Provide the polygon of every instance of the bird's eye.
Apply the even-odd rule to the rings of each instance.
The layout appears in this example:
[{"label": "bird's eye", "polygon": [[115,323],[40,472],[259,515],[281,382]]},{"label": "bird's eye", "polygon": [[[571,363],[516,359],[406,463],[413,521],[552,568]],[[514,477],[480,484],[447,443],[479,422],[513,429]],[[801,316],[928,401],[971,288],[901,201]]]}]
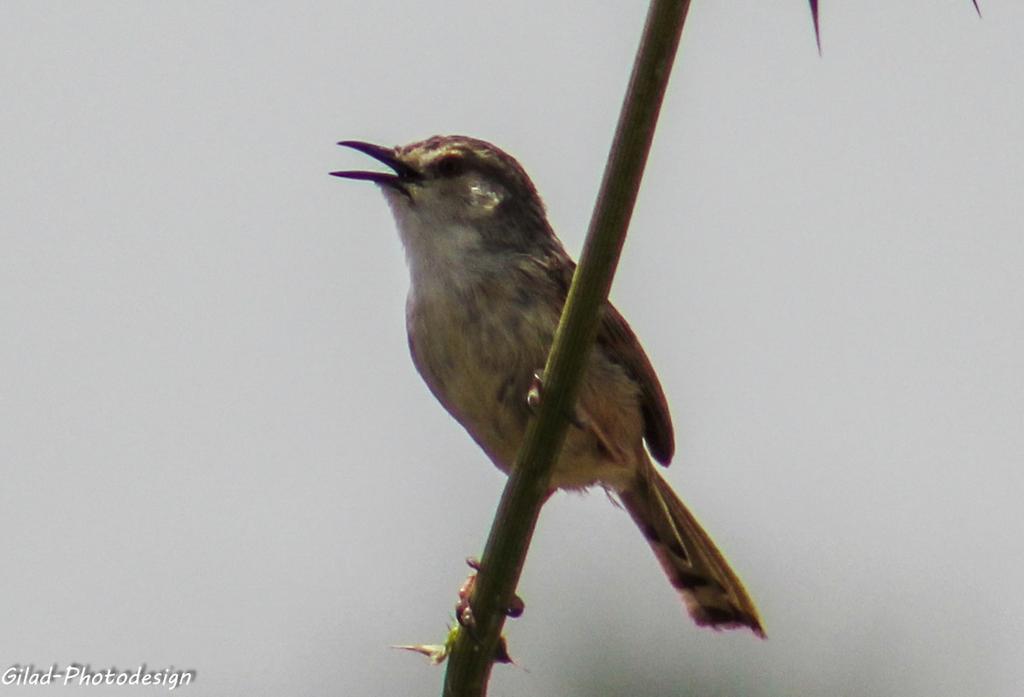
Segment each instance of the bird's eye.
[{"label": "bird's eye", "polygon": [[440,176],[447,177],[455,177],[462,173],[464,166],[463,158],[456,155],[449,155],[440,159],[436,164],[436,170]]}]

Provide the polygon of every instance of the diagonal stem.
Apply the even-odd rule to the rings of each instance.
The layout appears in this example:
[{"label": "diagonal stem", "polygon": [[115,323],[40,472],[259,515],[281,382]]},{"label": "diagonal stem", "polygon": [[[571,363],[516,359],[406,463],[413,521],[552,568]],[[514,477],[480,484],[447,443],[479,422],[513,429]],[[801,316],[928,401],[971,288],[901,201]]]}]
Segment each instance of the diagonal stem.
[{"label": "diagonal stem", "polygon": [[551,469],[560,451],[567,427],[565,415],[572,412],[584,366],[598,329],[599,311],[606,300],[631,216],[690,1],[686,0],[652,0],[584,248],[545,369],[544,395],[536,418],[532,420],[504,491],[484,551],[471,602],[475,623],[474,632],[460,631],[449,659],[443,690],[444,697],[477,697],[484,696],[505,617],[502,609],[510,606],[524,563],[530,540],[549,487]]}]

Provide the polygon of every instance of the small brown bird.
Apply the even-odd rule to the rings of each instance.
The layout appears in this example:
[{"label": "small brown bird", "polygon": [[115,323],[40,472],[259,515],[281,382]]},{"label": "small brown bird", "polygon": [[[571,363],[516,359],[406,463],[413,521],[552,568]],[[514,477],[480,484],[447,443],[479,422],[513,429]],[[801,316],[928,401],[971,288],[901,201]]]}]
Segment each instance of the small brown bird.
[{"label": "small brown bird", "polygon": [[[391,168],[393,172],[333,171],[332,176],[373,181],[381,187],[394,216],[406,252],[411,279],[406,311],[408,337],[413,361],[435,397],[466,430],[499,468],[507,473],[513,464],[531,414],[526,398],[535,374],[545,364],[575,267],[548,223],[541,198],[518,161],[490,143],[462,136],[439,136],[394,149],[351,140],[338,143],[365,153]],[[762,622],[745,588],[703,528],[654,467],[649,456],[667,466],[674,453],[673,429],[667,403],[654,369],[624,317],[608,302],[603,310],[598,337],[583,378],[572,423],[552,475],[552,488],[581,489],[598,484],[617,495],[640,529],[697,624],[719,628],[747,627],[763,637]]]}]

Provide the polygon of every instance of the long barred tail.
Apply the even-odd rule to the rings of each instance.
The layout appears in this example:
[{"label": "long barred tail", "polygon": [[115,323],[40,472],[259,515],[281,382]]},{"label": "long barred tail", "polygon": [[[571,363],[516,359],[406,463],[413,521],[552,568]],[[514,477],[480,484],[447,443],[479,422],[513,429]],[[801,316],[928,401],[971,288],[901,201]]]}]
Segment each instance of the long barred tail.
[{"label": "long barred tail", "polygon": [[722,629],[748,627],[762,639],[765,634],[755,606],[738,577],[705,531],[664,479],[650,465],[641,470],[632,489],[619,492],[620,499],[644,535],[673,585],[681,594],[691,616],[698,625]]}]

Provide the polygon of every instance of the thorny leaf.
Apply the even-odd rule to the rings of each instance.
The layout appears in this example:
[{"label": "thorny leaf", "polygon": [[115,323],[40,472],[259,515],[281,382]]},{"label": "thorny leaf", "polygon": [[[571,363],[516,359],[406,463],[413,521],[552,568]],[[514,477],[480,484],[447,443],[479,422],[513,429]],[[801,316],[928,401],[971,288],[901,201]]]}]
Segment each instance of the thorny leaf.
[{"label": "thorny leaf", "polygon": [[[821,55],[821,45],[819,21],[818,6],[818,0],[809,0],[816,41],[818,49],[819,55]],[[980,19],[981,15],[980,7],[977,0],[972,0],[972,3]]]},{"label": "thorny leaf", "polygon": [[[450,654],[458,635],[460,625],[456,624],[449,628],[449,632],[443,645],[428,645],[424,644],[402,645],[392,645],[393,648],[419,653],[427,657],[432,665],[438,665],[444,662]],[[515,663],[509,654],[505,637],[501,635],[495,652],[494,661],[498,663],[511,664]]]}]

